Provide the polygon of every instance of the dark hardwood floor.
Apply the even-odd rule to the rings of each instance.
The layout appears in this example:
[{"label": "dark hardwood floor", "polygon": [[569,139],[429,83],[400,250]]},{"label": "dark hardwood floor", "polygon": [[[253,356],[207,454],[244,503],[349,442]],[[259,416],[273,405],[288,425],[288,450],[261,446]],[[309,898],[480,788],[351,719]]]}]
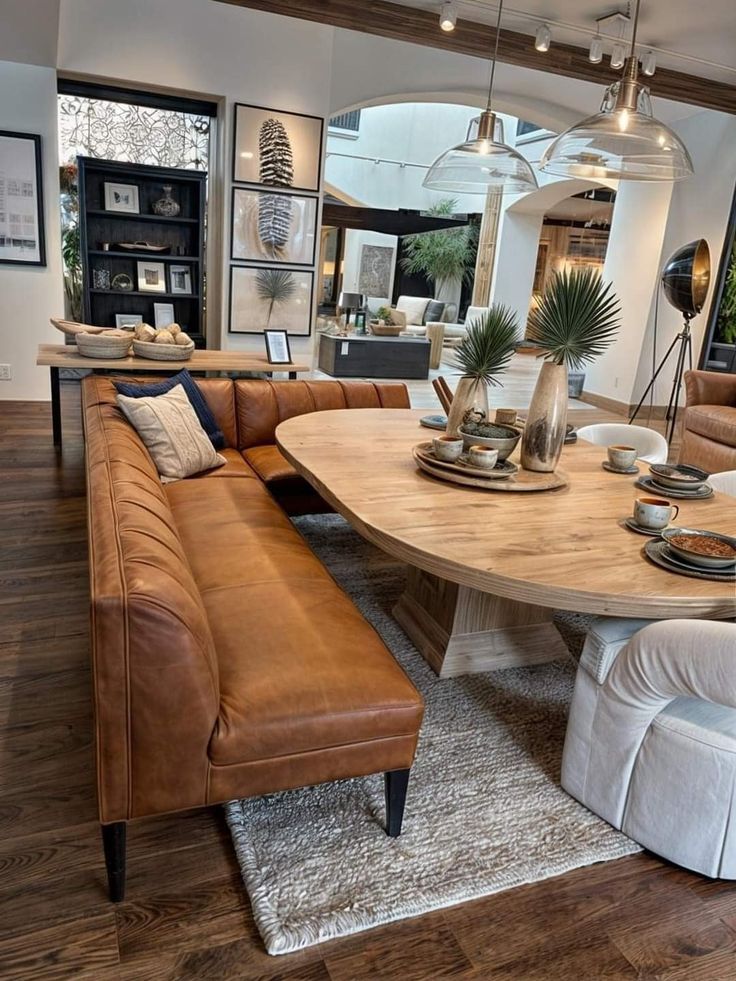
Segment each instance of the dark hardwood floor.
[{"label": "dark hardwood floor", "polygon": [[417,981],[421,979],[618,979],[717,981],[736,978],[736,885],[707,881],[644,855],[633,856],[279,958],[268,957],[260,942],[219,808],[137,823],[130,827],[128,900],[116,908],[107,902],[95,802],[87,611],[87,570],[83,460],[77,387],[63,385],[65,444],[60,454],[51,445],[49,405],[0,402],[0,975],[4,979],[240,979],[244,981]]}]

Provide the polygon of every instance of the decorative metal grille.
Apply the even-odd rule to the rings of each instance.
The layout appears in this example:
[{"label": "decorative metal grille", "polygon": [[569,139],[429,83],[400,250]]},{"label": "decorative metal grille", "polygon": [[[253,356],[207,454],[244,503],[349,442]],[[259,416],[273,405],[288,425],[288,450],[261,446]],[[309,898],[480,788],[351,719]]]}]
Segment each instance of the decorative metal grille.
[{"label": "decorative metal grille", "polygon": [[128,162],[168,167],[208,170],[210,117],[163,109],[64,94],[59,96],[59,127],[60,161],[71,162],[79,155]]}]

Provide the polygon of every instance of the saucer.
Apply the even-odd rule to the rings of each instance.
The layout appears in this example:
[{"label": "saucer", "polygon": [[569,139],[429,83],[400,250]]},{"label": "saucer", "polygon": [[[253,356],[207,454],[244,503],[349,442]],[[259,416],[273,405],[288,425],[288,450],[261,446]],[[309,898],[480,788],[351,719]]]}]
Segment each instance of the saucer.
[{"label": "saucer", "polygon": [[632,475],[640,473],[639,467],[635,465],[630,468],[622,469],[615,468],[607,461],[603,461],[602,464],[603,469],[609,472],[624,475]]},{"label": "saucer", "polygon": [[420,419],[420,425],[421,425],[427,428],[444,431],[446,429],[447,421],[447,416],[438,414],[436,415],[429,415],[425,416]]},{"label": "saucer", "polygon": [[666,529],[658,530],[654,530],[638,525],[632,517],[622,519],[622,524],[631,531],[647,536],[658,538],[661,536],[661,531]]},{"label": "saucer", "polygon": [[698,500],[707,499],[713,495],[713,488],[708,484],[704,484],[699,490],[692,492],[687,492],[664,487],[656,482],[649,476],[641,476],[635,483],[636,486],[650,493],[654,492],[660,496],[666,498]]}]

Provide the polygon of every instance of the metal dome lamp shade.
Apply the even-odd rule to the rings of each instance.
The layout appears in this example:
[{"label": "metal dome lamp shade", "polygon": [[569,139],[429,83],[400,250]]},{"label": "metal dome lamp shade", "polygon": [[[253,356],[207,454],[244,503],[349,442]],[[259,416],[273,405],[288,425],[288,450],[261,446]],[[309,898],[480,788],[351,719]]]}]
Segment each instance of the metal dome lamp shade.
[{"label": "metal dome lamp shade", "polygon": [[513,148],[495,139],[496,114],[491,109],[503,0],[499,3],[494,52],[492,63],[487,108],[481,113],[477,137],[449,149],[439,156],[431,165],[422,186],[436,190],[464,193],[485,193],[490,189],[496,189],[503,193],[522,193],[536,189],[538,185],[535,173],[526,159]]},{"label": "metal dome lamp shade", "polygon": [[677,181],[692,175],[693,167],[688,151],[677,135],[667,126],[653,117],[649,89],[638,80],[638,59],[636,53],[636,38],[641,0],[637,0],[630,54],[626,62],[622,79],[607,88],[599,113],[580,122],[563,133],[549,146],[543,155],[540,166],[541,171],[568,177],[648,181]]}]

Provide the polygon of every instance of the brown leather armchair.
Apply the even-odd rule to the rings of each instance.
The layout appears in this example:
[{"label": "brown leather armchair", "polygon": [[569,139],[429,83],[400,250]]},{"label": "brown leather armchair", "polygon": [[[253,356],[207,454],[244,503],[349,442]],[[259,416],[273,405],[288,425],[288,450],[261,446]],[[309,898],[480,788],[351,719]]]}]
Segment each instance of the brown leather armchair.
[{"label": "brown leather armchair", "polygon": [[700,467],[710,473],[736,469],[736,374],[726,374],[704,371],[689,371],[685,373],[686,396],[686,406],[683,423],[683,435],[679,458],[680,462]]}]

